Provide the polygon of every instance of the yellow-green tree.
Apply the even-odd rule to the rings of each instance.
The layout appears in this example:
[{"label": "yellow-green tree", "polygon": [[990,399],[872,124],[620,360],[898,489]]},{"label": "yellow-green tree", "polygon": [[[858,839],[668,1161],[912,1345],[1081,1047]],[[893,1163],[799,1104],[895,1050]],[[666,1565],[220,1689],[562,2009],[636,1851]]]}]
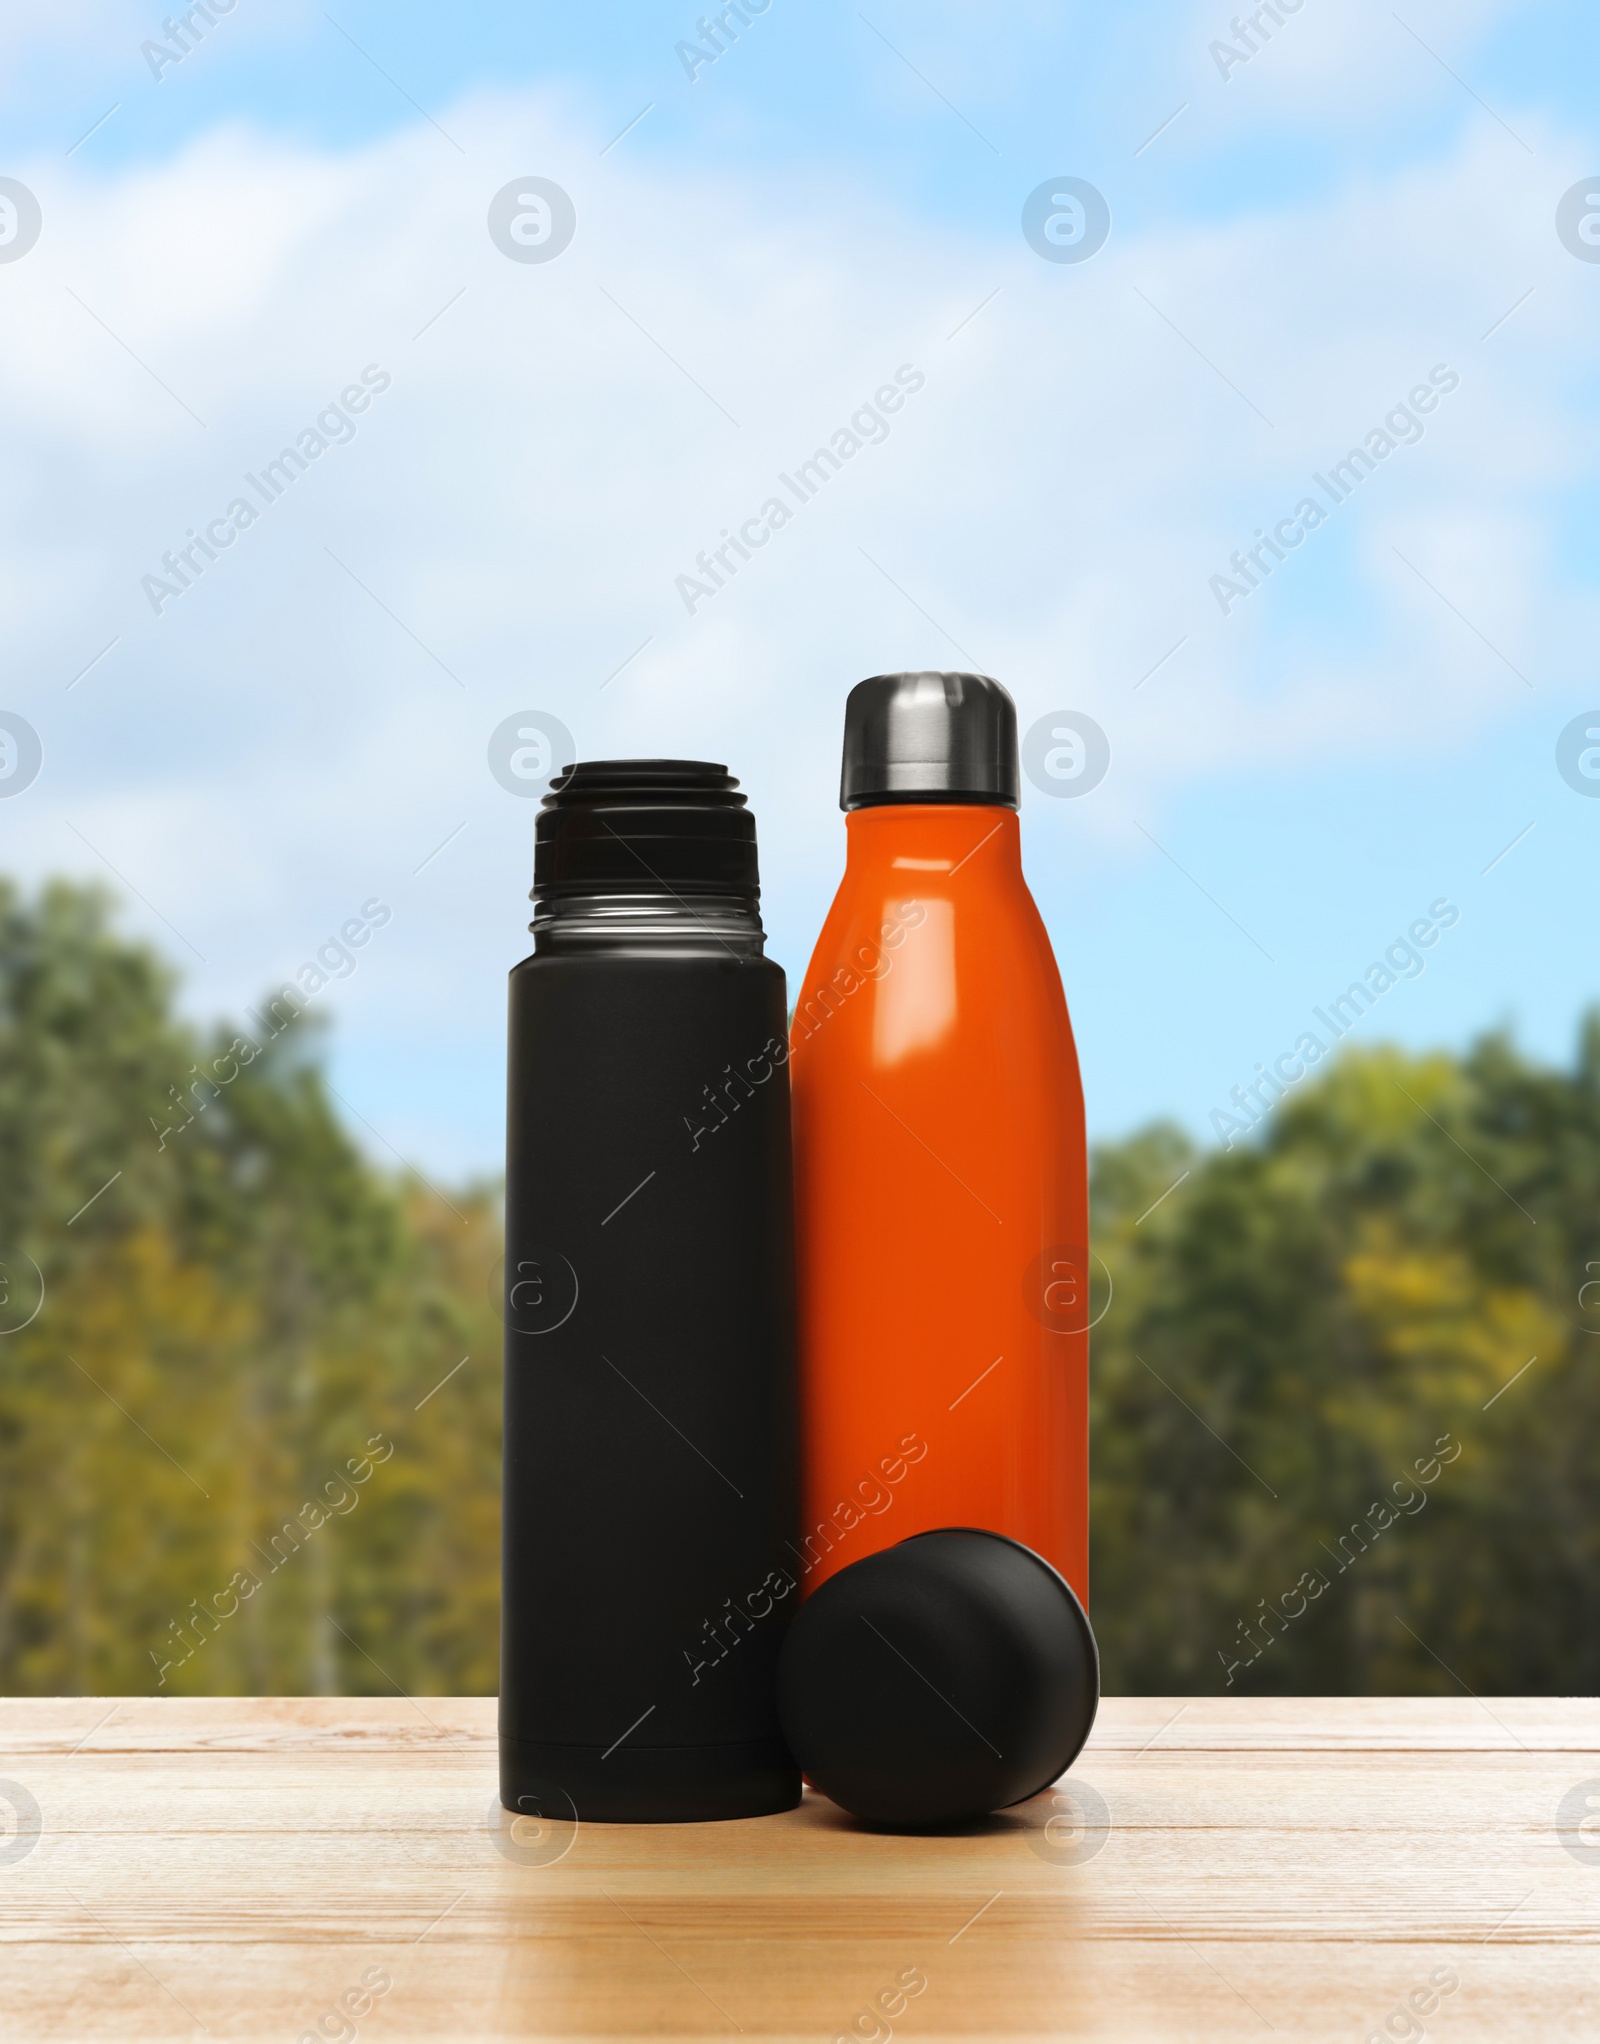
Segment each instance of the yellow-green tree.
[{"label": "yellow-green tree", "polygon": [[[500,1331],[488,1283],[500,1247],[497,1200],[485,1187],[442,1201],[415,1181],[391,1182],[363,1159],[331,1111],[310,1020],[224,1027],[206,1037],[174,1019],[171,974],[148,950],[117,935],[104,895],[57,884],[31,904],[0,890],[0,1264],[13,1304],[0,1307],[0,1352],[0,1685],[17,1692],[493,1691],[496,1671]],[[36,1268],[43,1276],[44,1306],[26,1326],[15,1326],[31,1306]]]},{"label": "yellow-green tree", "polygon": [[[1600,1267],[1600,1017],[1587,1018],[1572,1074],[1533,1068],[1501,1036],[1482,1040],[1464,1060],[1380,1048],[1350,1055],[1279,1105],[1258,1142],[1200,1155],[1173,1129],[1159,1129],[1097,1153],[1092,1183],[1098,1247],[1116,1279],[1114,1304],[1093,1338],[1094,1608],[1109,1689],[1187,1692],[1591,1692],[1600,1682],[1600,1381],[1600,1287],[1583,1288]],[[1189,1175],[1151,1214],[1146,1210],[1186,1169]]]}]

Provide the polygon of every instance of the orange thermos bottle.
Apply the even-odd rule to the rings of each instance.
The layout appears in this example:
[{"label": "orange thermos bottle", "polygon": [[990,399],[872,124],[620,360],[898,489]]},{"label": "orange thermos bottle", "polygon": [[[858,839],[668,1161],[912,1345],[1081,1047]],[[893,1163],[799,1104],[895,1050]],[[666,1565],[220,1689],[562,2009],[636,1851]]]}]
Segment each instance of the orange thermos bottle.
[{"label": "orange thermos bottle", "polygon": [[802,1415],[803,1521],[796,1570],[807,1593],[839,1568],[917,1533],[951,1525],[985,1529],[1024,1542],[1059,1570],[1087,1608],[1089,1254],[1084,1110],[1076,1052],[1056,960],[1020,866],[1017,716],[1009,692],[984,675],[925,672],[873,677],[847,699],[841,806],[847,813],[847,869],[806,973],[791,1027]]}]

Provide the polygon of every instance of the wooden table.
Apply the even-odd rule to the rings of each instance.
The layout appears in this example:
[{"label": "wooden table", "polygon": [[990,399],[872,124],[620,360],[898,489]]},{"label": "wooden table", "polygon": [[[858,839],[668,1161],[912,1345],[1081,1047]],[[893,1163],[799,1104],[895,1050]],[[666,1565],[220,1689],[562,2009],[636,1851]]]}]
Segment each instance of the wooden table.
[{"label": "wooden table", "polygon": [[1593,2038],[1600,2027],[1600,1706],[1589,1700],[1108,1700],[1067,1788],[957,1835],[914,1839],[866,1833],[815,1794],[788,1816],[702,1827],[512,1827],[496,1807],[492,1700],[131,1700],[0,1701],[0,1792],[23,1812],[0,1837],[0,2036],[131,2039],[372,2039],[631,2036],[928,2039],[985,2036],[1361,2040],[1425,2035],[1443,2044]]}]

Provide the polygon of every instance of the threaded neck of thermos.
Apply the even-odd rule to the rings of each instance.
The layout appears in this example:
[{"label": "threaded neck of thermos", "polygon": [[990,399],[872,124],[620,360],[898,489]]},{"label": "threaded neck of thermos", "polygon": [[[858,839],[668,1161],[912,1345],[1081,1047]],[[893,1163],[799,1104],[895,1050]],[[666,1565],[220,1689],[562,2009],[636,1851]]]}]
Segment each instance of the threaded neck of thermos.
[{"label": "threaded neck of thermos", "polygon": [[580,762],[564,769],[542,802],[536,826],[533,898],[536,950],[578,945],[586,949],[705,943],[742,957],[762,955],[755,820],[736,781],[721,764],[686,760],[644,759]]}]

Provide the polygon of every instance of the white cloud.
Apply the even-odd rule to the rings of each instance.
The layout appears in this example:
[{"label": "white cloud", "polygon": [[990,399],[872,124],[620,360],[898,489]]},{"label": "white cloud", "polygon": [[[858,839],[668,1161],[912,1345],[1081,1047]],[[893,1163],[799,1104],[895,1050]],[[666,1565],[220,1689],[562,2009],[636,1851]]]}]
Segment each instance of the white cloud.
[{"label": "white cloud", "polygon": [[1187,45],[1187,75],[1196,93],[1194,118],[1176,139],[1182,143],[1220,137],[1227,123],[1253,127],[1291,127],[1300,133],[1333,132],[1343,140],[1392,122],[1398,109],[1458,94],[1465,111],[1467,89],[1448,74],[1470,65],[1490,33],[1522,12],[1516,0],[1412,0],[1397,11],[1381,0],[1300,0],[1298,7],[1276,0],[1281,21],[1260,5],[1234,5],[1231,0],[1195,0]]},{"label": "white cloud", "polygon": [[[1006,221],[989,242],[840,187],[834,209],[753,168],[740,185],[612,151],[557,97],[501,93],[442,111],[461,156],[425,124],[340,155],[229,127],[152,168],[34,167],[48,233],[10,272],[0,365],[15,416],[4,591],[21,660],[9,696],[45,735],[46,776],[0,819],[11,870],[96,870],[69,820],[207,956],[194,997],[209,1008],[249,999],[376,892],[396,917],[336,997],[348,1056],[366,1059],[384,1131],[452,1164],[488,1153],[480,1085],[446,1141],[439,1080],[402,1079],[396,1060],[497,1056],[501,969],[522,950],[534,807],[503,795],[483,762],[488,732],[513,709],[559,714],[589,755],[664,752],[727,759],[757,801],[770,909],[796,971],[843,854],[834,796],[843,694],[865,672],[974,660],[1012,684],[1025,719],[1073,704],[1112,730],[1117,772],[1075,822],[1124,863],[1153,856],[1131,823],[1209,779],[1432,749],[1445,711],[1458,741],[1517,709],[1503,667],[1393,557],[1397,544],[1530,674],[1593,626],[1592,603],[1548,565],[1550,501],[1592,462],[1592,432],[1566,409],[1588,353],[1586,283],[1551,234],[1549,178],[1484,119],[1440,159],[1222,227],[1114,237],[1081,269],[1042,264]],[[1460,370],[1462,388],[1249,603],[1222,619],[1206,580],[1439,360]],[[371,362],[394,384],[188,592],[153,616],[139,582]],[[673,583],[905,362],[927,386],[693,618]],[[565,185],[579,209],[575,244],[548,266],[506,261],[484,231],[492,192],[533,169]],[[1536,295],[1490,343],[1477,337],[1530,284]],[[1359,659],[1338,651],[1351,612],[1370,626]],[[1188,644],[1141,690],[1133,684],[1181,636]],[[69,693],[66,682],[113,636],[120,643]]]}]

